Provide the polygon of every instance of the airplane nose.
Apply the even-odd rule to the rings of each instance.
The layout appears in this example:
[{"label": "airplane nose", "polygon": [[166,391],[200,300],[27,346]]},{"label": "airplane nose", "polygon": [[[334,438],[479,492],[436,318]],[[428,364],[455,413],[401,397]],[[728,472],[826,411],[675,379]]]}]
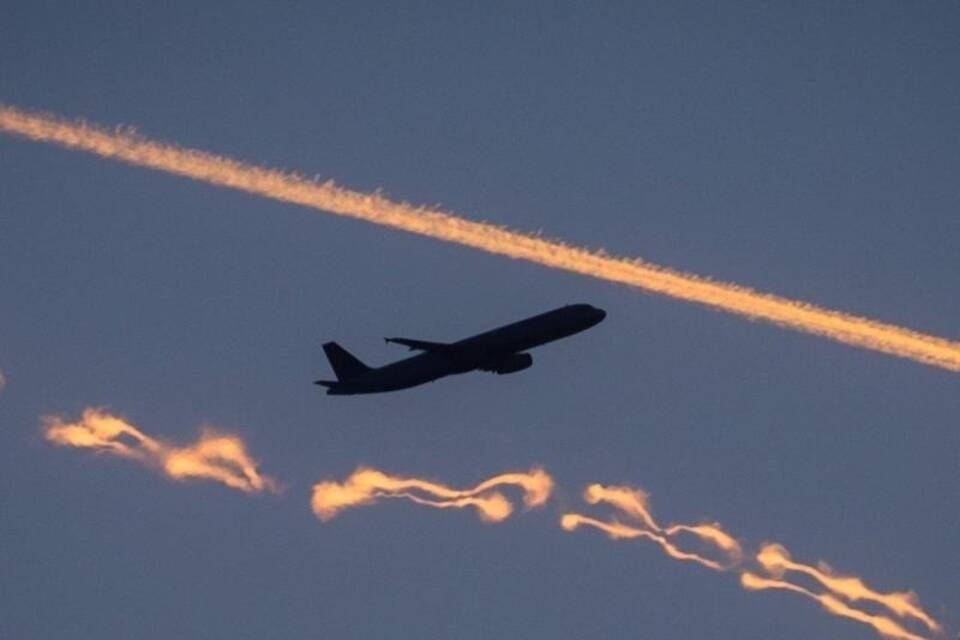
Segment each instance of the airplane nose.
[{"label": "airplane nose", "polygon": [[606,318],[607,314],[604,310],[597,308],[593,307],[591,311],[592,311],[592,316],[596,324],[602,321]]}]

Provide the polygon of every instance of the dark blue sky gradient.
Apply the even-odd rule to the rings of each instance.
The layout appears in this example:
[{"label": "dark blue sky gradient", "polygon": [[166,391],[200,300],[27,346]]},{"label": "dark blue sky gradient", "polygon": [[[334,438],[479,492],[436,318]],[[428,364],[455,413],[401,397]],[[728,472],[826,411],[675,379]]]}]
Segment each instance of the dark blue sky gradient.
[{"label": "dark blue sky gradient", "polygon": [[[563,509],[584,507],[578,493],[590,482],[634,484],[652,492],[655,513],[666,521],[719,520],[751,549],[764,540],[782,541],[802,561],[825,560],[883,590],[915,589],[928,610],[955,631],[960,623],[960,432],[958,375],[604,283],[47,146],[0,136],[0,367],[7,375],[0,411],[0,638],[493,638],[874,638],[868,627],[834,618],[792,593],[745,593],[734,577],[669,560],[650,544],[610,541],[591,531],[563,532],[556,524]],[[958,339],[960,255],[960,10],[950,2],[683,4],[301,3],[65,3],[7,2],[0,18],[0,101],[109,125],[132,124],[149,136],[323,178],[527,230]],[[610,313],[597,329],[534,352],[535,367],[513,377],[465,375],[400,394],[329,399],[309,383],[330,373],[319,344],[334,338],[373,365],[405,354],[382,343],[382,335],[451,340],[569,302],[589,302]],[[204,422],[240,433],[267,471],[290,485],[284,496],[251,498],[211,483],[176,484],[130,462],[52,448],[40,437],[39,417],[52,412],[74,418],[86,406],[107,406],[154,435],[187,442]],[[359,463],[466,487],[493,474],[542,463],[560,485],[551,505],[493,527],[473,515],[388,502],[319,524],[307,505],[312,482],[348,475]]]}]

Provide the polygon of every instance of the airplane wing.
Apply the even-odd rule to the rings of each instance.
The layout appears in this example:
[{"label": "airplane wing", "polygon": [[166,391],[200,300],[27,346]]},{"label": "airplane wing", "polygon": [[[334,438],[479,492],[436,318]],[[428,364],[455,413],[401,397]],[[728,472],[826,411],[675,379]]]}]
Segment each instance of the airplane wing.
[{"label": "airplane wing", "polygon": [[396,338],[384,338],[386,343],[390,343],[399,344],[407,347],[411,350],[417,350],[431,352],[438,352],[447,351],[452,345],[445,343],[418,340],[395,337]]}]

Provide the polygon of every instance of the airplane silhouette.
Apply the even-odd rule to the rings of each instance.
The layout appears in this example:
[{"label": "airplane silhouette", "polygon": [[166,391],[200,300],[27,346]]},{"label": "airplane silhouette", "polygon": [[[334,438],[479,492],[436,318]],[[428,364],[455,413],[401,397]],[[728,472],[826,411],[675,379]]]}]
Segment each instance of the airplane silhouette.
[{"label": "airplane silhouette", "polygon": [[514,373],[530,367],[533,362],[532,356],[525,350],[578,333],[596,325],[606,317],[606,312],[585,303],[566,306],[451,343],[442,343],[400,338],[384,338],[385,342],[399,344],[423,353],[377,368],[367,366],[335,342],[324,343],[323,348],[336,376],[337,380],[316,380],[315,384],[327,387],[327,395],[346,395],[375,393],[399,390],[417,386],[446,376],[478,370],[502,374]]}]

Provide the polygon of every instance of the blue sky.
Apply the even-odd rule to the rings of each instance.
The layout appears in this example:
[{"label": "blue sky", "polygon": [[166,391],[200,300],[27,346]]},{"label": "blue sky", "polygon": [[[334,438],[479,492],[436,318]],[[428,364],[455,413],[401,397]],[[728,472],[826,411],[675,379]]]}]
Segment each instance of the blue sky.
[{"label": "blue sky", "polygon": [[[744,592],[733,577],[670,561],[651,546],[562,531],[556,521],[589,482],[632,484],[651,491],[655,513],[666,521],[718,520],[749,546],[779,540],[805,561],[823,559],[883,590],[915,589],[930,613],[958,628],[960,402],[956,374],[802,335],[621,287],[5,136],[0,141],[0,367],[8,380],[0,401],[0,634],[10,638],[313,637],[771,637],[875,637],[867,627],[829,616],[794,594]],[[705,3],[511,4],[203,3],[105,3],[92,7],[12,2],[0,22],[0,102],[111,124],[131,124],[147,135],[408,200],[655,262],[956,339],[960,266],[957,173],[960,151],[959,10],[951,3],[756,3],[720,8]],[[326,398],[309,382],[330,373],[319,345],[333,338],[373,365],[404,355],[381,336],[451,340],[569,302],[593,303],[610,314],[595,330],[536,351],[534,367],[513,377],[461,376],[402,393],[356,398]],[[211,483],[177,484],[129,462],[50,447],[39,433],[41,415],[76,416],[85,406],[107,406],[154,435],[187,442],[207,423],[241,434],[266,471],[290,485],[283,496],[251,498]],[[466,512],[439,512],[393,501],[318,523],[307,505],[312,482],[347,476],[359,463],[466,487],[493,474],[542,463],[559,484],[552,505],[493,526]]]}]

